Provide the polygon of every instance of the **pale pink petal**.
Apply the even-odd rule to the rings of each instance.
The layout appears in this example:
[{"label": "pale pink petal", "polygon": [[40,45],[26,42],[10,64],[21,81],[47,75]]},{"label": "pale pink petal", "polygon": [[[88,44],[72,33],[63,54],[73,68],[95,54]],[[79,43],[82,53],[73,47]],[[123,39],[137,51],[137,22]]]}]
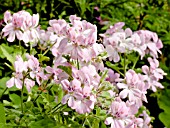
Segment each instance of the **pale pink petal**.
[{"label": "pale pink petal", "polygon": [[63,89],[68,91],[69,85],[70,87],[70,82],[66,79],[64,80],[61,81],[61,82]]},{"label": "pale pink petal", "polygon": [[127,85],[123,83],[117,83],[117,87],[120,89],[124,89],[128,88],[128,85]]},{"label": "pale pink petal", "polygon": [[12,23],[10,23],[6,25],[2,30],[2,32],[7,32],[14,31],[14,27],[15,28]]},{"label": "pale pink petal", "polygon": [[118,120],[114,119],[116,120],[113,122],[115,122],[115,126],[117,126],[114,128],[124,128],[125,126],[124,121],[122,120],[120,120],[116,119]]},{"label": "pale pink petal", "polygon": [[132,30],[130,28],[126,28],[125,30],[126,36],[127,37],[131,36],[132,34]]},{"label": "pale pink petal", "polygon": [[113,56],[114,60],[112,61],[117,62],[120,60],[120,57],[117,51],[113,51],[115,52],[111,51],[113,52]]},{"label": "pale pink petal", "polygon": [[66,104],[68,99],[70,98],[70,95],[68,94],[66,94],[62,99],[61,103],[64,104]]},{"label": "pale pink petal", "polygon": [[61,40],[59,45],[58,48],[59,53],[63,53],[63,51],[65,51],[68,41],[68,40],[69,39],[65,38]]},{"label": "pale pink petal", "polygon": [[35,27],[38,25],[39,21],[39,14],[33,14],[32,19],[32,26]]},{"label": "pale pink petal", "polygon": [[14,86],[14,82],[15,80],[14,79],[16,78],[12,77],[11,79],[6,82],[6,86],[9,88],[12,88],[10,87]]},{"label": "pale pink petal", "polygon": [[148,74],[150,73],[149,68],[147,65],[143,65],[145,66],[142,66],[142,69],[143,73]]},{"label": "pale pink petal", "polygon": [[158,49],[163,48],[163,44],[161,40],[159,39],[157,43],[156,42],[156,46]]},{"label": "pale pink petal", "polygon": [[19,30],[14,31],[16,32],[16,35],[18,40],[22,40],[23,33]]},{"label": "pale pink petal", "polygon": [[35,78],[35,74],[32,70],[30,73],[30,76],[33,80]]},{"label": "pale pink petal", "polygon": [[72,108],[73,109],[75,109],[76,105],[75,107],[75,102],[74,97],[70,96],[72,97],[69,97],[68,102],[68,106]]},{"label": "pale pink petal", "polygon": [[19,79],[15,79],[15,84],[18,89],[21,89],[22,87],[22,81]]},{"label": "pale pink petal", "polygon": [[23,39],[24,43],[28,43],[30,40],[30,31],[26,30],[28,31],[25,31],[23,35]]},{"label": "pale pink petal", "polygon": [[155,54],[153,55],[157,55],[157,48],[155,43],[148,43],[147,45],[150,50]]},{"label": "pale pink petal", "polygon": [[119,96],[123,99],[127,97],[129,93],[129,90],[127,89],[122,90],[119,94]]},{"label": "pale pink petal", "polygon": [[107,117],[105,121],[106,126],[107,125],[111,125],[109,124],[113,123],[113,117]]},{"label": "pale pink petal", "polygon": [[28,91],[29,92],[30,92],[32,87],[35,85],[35,81],[34,81],[30,79],[26,78],[24,82],[25,85]]},{"label": "pale pink petal", "polygon": [[7,24],[9,20],[11,23],[12,18],[11,13],[8,11],[7,10],[4,14],[4,22]]},{"label": "pale pink petal", "polygon": [[46,71],[49,73],[54,73],[54,69],[52,67],[48,66],[45,68],[45,72]]},{"label": "pale pink petal", "polygon": [[10,42],[13,42],[15,39],[15,31],[11,31],[13,32],[10,32],[8,38],[6,39]]},{"label": "pale pink petal", "polygon": [[132,88],[132,91],[134,95],[135,96],[140,98],[141,96],[141,91],[138,89],[134,88],[133,90]]}]

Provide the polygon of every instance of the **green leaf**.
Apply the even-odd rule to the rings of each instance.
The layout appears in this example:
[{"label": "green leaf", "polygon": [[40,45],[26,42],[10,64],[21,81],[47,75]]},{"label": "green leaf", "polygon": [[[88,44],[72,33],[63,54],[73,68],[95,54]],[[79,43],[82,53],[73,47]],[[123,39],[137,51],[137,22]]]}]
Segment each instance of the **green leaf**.
[{"label": "green leaf", "polygon": [[100,82],[101,83],[104,81],[107,76],[108,72],[108,70],[104,71],[104,72],[101,77]]},{"label": "green leaf", "polygon": [[3,127],[6,123],[5,112],[4,107],[2,103],[0,103],[0,128],[4,128]]},{"label": "green leaf", "polygon": [[159,119],[162,121],[160,122],[164,122],[163,123],[167,128],[170,124],[170,123],[168,119],[170,118],[170,110],[169,113],[165,112],[163,112],[159,114]]},{"label": "green leaf", "polygon": [[101,128],[107,128],[107,126],[103,123],[105,122],[101,122]]},{"label": "green leaf", "polygon": [[63,97],[64,93],[62,88],[61,85],[58,89],[57,94],[57,103],[60,103]]},{"label": "green leaf", "polygon": [[1,49],[3,54],[7,59],[10,63],[11,61],[11,64],[13,64],[15,60],[16,59],[12,56],[10,54],[5,48],[5,47],[1,45],[0,48]]},{"label": "green leaf", "polygon": [[50,58],[46,56],[41,55],[43,54],[38,54],[39,60],[39,62],[48,61],[50,60]]},{"label": "green leaf", "polygon": [[9,79],[9,77],[2,77],[4,78],[0,79],[0,90],[1,88],[4,89],[6,88],[6,83]]},{"label": "green leaf", "polygon": [[159,118],[163,124],[167,127],[169,127],[170,125],[170,124],[169,120],[166,120],[170,118],[170,101],[169,103],[170,95],[170,89],[168,89],[164,90],[164,92],[159,96],[158,100],[158,104],[160,108],[164,110],[165,111],[159,114]]},{"label": "green leaf", "polygon": [[51,128],[49,127],[53,128],[57,125],[56,124],[54,120],[47,118],[48,119],[44,119],[31,123],[30,128],[39,128],[37,127],[42,128]]},{"label": "green leaf", "polygon": [[[9,47],[7,44],[1,44],[0,47],[3,46],[1,47],[5,48],[5,49],[10,55],[14,50],[14,48],[13,47]],[[0,50],[0,58],[5,58],[5,57],[2,50]]]},{"label": "green leaf", "polygon": [[113,64],[109,61],[106,61],[106,65],[111,68],[115,70],[119,70],[118,65],[119,64]]},{"label": "green leaf", "polygon": [[105,98],[110,99],[111,97],[109,92],[107,91],[103,91],[100,96],[104,97]]},{"label": "green leaf", "polygon": [[99,128],[99,126],[100,120],[98,119],[94,119],[93,121],[92,128]]},{"label": "green leaf", "polygon": [[9,97],[13,103],[14,105],[12,106],[16,108],[20,107],[21,101],[20,96],[19,96],[16,94],[10,94]]}]

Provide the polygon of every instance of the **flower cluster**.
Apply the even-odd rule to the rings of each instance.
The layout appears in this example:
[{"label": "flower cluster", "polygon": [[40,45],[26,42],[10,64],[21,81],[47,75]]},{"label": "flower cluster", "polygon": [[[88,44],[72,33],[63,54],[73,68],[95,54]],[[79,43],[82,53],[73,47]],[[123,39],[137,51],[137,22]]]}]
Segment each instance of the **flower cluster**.
[{"label": "flower cluster", "polygon": [[164,88],[160,82],[157,82],[161,79],[163,79],[163,75],[167,75],[166,74],[161,68],[157,68],[159,67],[159,61],[157,59],[153,59],[149,57],[148,60],[150,64],[150,67],[149,67],[146,65],[142,66],[142,70],[145,75],[146,79],[146,82],[147,86],[155,92],[156,92],[157,88],[156,90],[156,87],[163,88]]},{"label": "flower cluster", "polygon": [[64,91],[66,91],[66,95],[63,98],[62,103],[65,104],[68,100],[68,104],[71,108],[77,110],[75,111],[81,114],[83,113],[87,113],[91,112],[92,109],[94,109],[95,101],[96,103],[96,96],[94,92],[96,91],[100,81],[100,77],[96,71],[95,67],[91,65],[87,66],[85,66],[79,70],[75,69],[71,70],[73,71],[73,79],[70,83],[67,79],[62,80],[61,83],[63,87]]},{"label": "flower cluster", "polygon": [[54,56],[62,55],[65,54],[70,55],[71,58],[75,60],[84,61],[88,62],[93,58],[94,58],[101,52],[103,48],[102,45],[100,45],[96,43],[97,37],[97,27],[86,21],[85,20],[81,21],[80,22],[80,18],[75,16],[76,15],[73,15],[69,17],[71,23],[66,23],[66,21],[62,20],[50,20],[49,23],[51,27],[48,27],[48,33],[52,32],[51,33],[51,38],[56,39],[57,41],[57,42],[52,49],[52,52]]},{"label": "flower cluster", "polygon": [[[129,28],[123,30],[122,27],[126,24],[120,22],[109,28],[104,34],[100,34],[103,38],[103,42],[100,44],[97,43],[97,27],[94,25],[71,14],[69,23],[62,19],[57,20],[55,19],[49,21],[49,26],[46,31],[38,27],[39,15],[34,13],[32,17],[28,12],[22,11],[12,14],[7,11],[4,16],[4,20],[6,25],[3,29],[4,37],[8,36],[7,40],[10,42],[14,42],[16,36],[18,40],[21,40],[26,43],[31,42],[37,43],[46,49],[46,52],[50,51],[53,56],[52,65],[47,66],[46,64],[40,63],[38,59],[32,55],[26,54],[26,61],[23,61],[22,57],[18,55],[14,64],[15,71],[12,78],[6,83],[7,87],[9,88],[15,85],[20,89],[25,85],[28,91],[30,92],[32,87],[37,83],[40,86],[45,81],[49,81],[61,85],[64,93],[61,103],[66,104],[75,111],[80,114],[91,113],[93,109],[97,106],[107,111],[107,117],[105,121],[106,126],[111,124],[111,128],[132,128],[136,127],[143,128],[149,128],[151,119],[145,110],[140,113],[137,112],[143,105],[143,101],[147,102],[146,94],[148,89],[155,91],[159,88],[164,88],[159,81],[166,73],[159,67],[158,54],[163,46],[161,41],[158,37],[156,33],[146,30],[141,30],[134,32]],[[127,56],[136,51],[141,57],[141,59],[147,54],[151,55],[148,59],[150,66],[145,65],[139,68],[143,70],[139,73],[124,64],[124,72],[119,71],[118,66],[115,71],[110,69],[104,65],[106,59],[119,63],[121,60],[121,55],[122,53]],[[102,97],[109,105],[104,106],[105,104],[101,105],[100,100]],[[105,94],[109,93],[109,99]]]},{"label": "flower cluster", "polygon": [[[136,117],[134,116],[134,112],[136,112],[136,108],[135,110],[134,107],[127,102],[126,103],[122,101],[119,99],[118,99],[113,102],[112,102],[111,106],[109,110],[109,114],[112,116],[106,118],[105,123],[105,124],[110,125],[111,123],[111,128],[150,128],[150,126],[148,125],[151,119],[146,113],[146,111],[143,111],[143,114],[140,115],[141,117]],[[140,118],[143,117],[144,117],[144,119]]]},{"label": "flower cluster", "polygon": [[109,28],[104,34],[100,34],[103,38],[103,43],[106,48],[110,62],[112,59],[114,62],[118,62],[120,59],[119,53],[128,53],[134,51],[138,52],[142,59],[145,55],[145,54],[149,54],[155,58],[158,58],[158,53],[162,53],[161,52],[159,49],[163,47],[161,40],[158,37],[156,33],[146,30],[141,30],[134,32],[129,28],[128,28],[124,30],[122,28],[125,24],[122,22],[120,22]]},{"label": "flower cluster", "polygon": [[16,61],[14,63],[14,67],[15,73],[14,71],[13,76],[9,81],[8,80],[6,84],[8,88],[10,88],[14,86],[15,84],[18,89],[21,89],[23,85],[25,85],[28,91],[29,92],[30,92],[32,87],[35,85],[35,81],[40,85],[42,80],[46,80],[47,78],[44,74],[44,69],[40,67],[38,59],[36,58],[32,55],[27,54],[26,57],[27,57],[27,61],[23,61],[22,57],[19,54],[16,58]]},{"label": "flower cluster", "polygon": [[38,42],[39,38],[39,35],[37,31],[37,27],[39,22],[39,14],[33,14],[33,16],[29,15],[31,14],[25,11],[20,11],[11,15],[12,14],[8,11],[6,11],[4,15],[4,21],[6,24],[6,25],[2,30],[3,34],[4,32],[4,37],[8,36],[7,40],[10,42],[13,42],[15,40],[15,36],[18,40],[23,40],[25,43],[26,44],[29,42]]}]

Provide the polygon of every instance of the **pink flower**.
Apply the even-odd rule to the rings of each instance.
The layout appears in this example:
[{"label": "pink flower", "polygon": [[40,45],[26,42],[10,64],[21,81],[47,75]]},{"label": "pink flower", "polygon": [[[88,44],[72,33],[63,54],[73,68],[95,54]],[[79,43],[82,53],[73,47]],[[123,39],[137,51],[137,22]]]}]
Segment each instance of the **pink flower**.
[{"label": "pink flower", "polygon": [[21,73],[24,71],[27,72],[28,68],[27,70],[28,66],[27,68],[28,64],[28,63],[23,61],[22,57],[19,55],[17,56],[16,57],[16,61],[14,63],[14,67],[16,72]]},{"label": "pink flower", "polygon": [[[10,42],[13,42],[15,40],[15,36],[16,36],[18,40],[22,40],[23,32],[22,34],[21,28],[23,24],[24,19],[23,16],[19,15],[18,13],[14,13],[12,19],[12,21],[8,23],[7,24],[2,30],[3,34],[4,32],[4,37],[8,36],[7,40]],[[8,20],[8,19],[6,16],[4,20]]]},{"label": "pink flower", "polygon": [[9,80],[6,82],[6,86],[9,88],[13,87],[15,84],[17,88],[20,89],[22,88],[23,81],[22,83],[23,76],[22,73],[13,73],[14,77],[13,77]]},{"label": "pink flower", "polygon": [[32,55],[27,54],[26,56],[28,60],[27,63],[28,63],[28,67],[30,70],[29,75],[30,73],[30,77],[33,79],[36,78],[37,83],[40,85],[41,82],[39,81],[43,80],[47,80],[48,79],[46,75],[44,73],[42,68],[40,67],[38,59],[36,58]]},{"label": "pink flower", "polygon": [[33,14],[33,16],[29,15],[31,14],[23,10],[18,12],[11,15],[11,13],[7,11],[6,11],[4,15],[4,20],[6,24],[6,25],[2,30],[3,34],[4,32],[4,37],[8,36],[7,40],[10,42],[13,42],[15,40],[15,36],[16,36],[18,40],[22,40],[26,43],[30,42],[35,42],[39,39],[39,35],[36,28],[38,24],[39,20],[39,15],[37,14]]},{"label": "pink flower", "polygon": [[142,80],[141,77],[143,76],[139,76],[141,75],[135,73],[135,71],[131,70],[130,70],[126,72],[125,77],[125,83],[117,83],[117,85],[119,89],[123,89],[119,94],[120,97],[124,99],[124,98],[128,97],[130,102],[135,102],[139,108],[142,104],[142,100],[146,101],[147,102],[145,94],[146,94],[146,88],[144,88],[145,84],[142,77]]},{"label": "pink flower", "polygon": [[66,50],[68,50],[67,46],[68,48],[67,44],[68,46],[68,39],[66,38],[57,38],[56,42],[57,40],[57,42],[52,48],[51,50],[53,55],[56,57],[59,57],[57,56],[64,54],[62,53],[66,53],[65,49]]},{"label": "pink flower", "polygon": [[66,31],[65,31],[67,26],[67,22],[66,21],[62,19],[57,20],[53,19],[55,20],[51,20],[50,19],[49,24],[51,26],[46,29],[50,32],[53,32],[59,36],[63,35],[63,37],[66,33]]},{"label": "pink flower", "polygon": [[95,67],[91,65],[87,66],[85,66],[78,70],[76,68],[72,68],[73,75],[72,75],[74,79],[71,81],[70,82],[66,79],[62,80],[61,82],[63,89],[66,93],[67,94],[63,97],[62,102],[64,104],[68,103],[68,106],[75,110],[77,112],[81,114],[88,113],[90,113],[93,108],[94,110],[94,105],[96,101],[96,96],[91,92],[96,90],[98,85],[100,81],[100,78],[97,72],[96,71]]},{"label": "pink flower", "polygon": [[125,25],[123,24],[125,23],[121,22],[116,24],[115,25],[110,27],[110,29],[109,29],[103,34],[100,35],[103,37],[103,43],[106,48],[106,50],[108,54],[109,59],[110,61],[114,60],[112,61],[117,62],[120,60],[119,53],[125,53],[131,51],[133,49],[133,45],[131,37],[132,33],[132,32],[129,28],[125,30],[124,30],[121,28]]},{"label": "pink flower", "polygon": [[146,78],[146,83],[148,86],[148,88],[152,89],[155,93],[157,89],[156,88],[156,87],[160,88],[164,88],[161,83],[157,82],[161,79],[163,79],[163,76],[167,74],[162,70],[163,69],[158,68],[159,64],[158,60],[150,58],[148,58],[149,64],[150,62],[150,67],[146,66],[147,65],[142,66],[142,70],[145,75],[146,75],[147,79]]},{"label": "pink flower", "polygon": [[7,10],[4,14],[4,21],[7,25],[9,21],[9,23],[12,22],[12,17],[10,12],[8,11]]},{"label": "pink flower", "polygon": [[116,101],[112,102],[109,112],[110,115],[111,113],[112,117],[107,117],[105,121],[106,126],[107,125],[110,125],[111,123],[111,128],[125,128],[126,124],[126,120],[128,119],[130,115],[129,114],[129,109],[126,105],[125,102],[121,101]]},{"label": "pink flower", "polygon": [[34,55],[28,55],[27,53],[28,63],[28,67],[32,70],[30,72],[30,76],[31,78],[35,78],[36,74],[40,71],[40,68],[38,59],[33,56]]},{"label": "pink flower", "polygon": [[24,81],[24,83],[28,91],[29,92],[30,92],[32,87],[35,85],[35,81],[34,81],[30,79],[26,78]]},{"label": "pink flower", "polygon": [[[140,37],[141,41],[141,47],[145,47],[145,49],[143,49],[145,53],[145,54],[149,54],[155,58],[159,57],[158,56],[158,53],[162,54],[160,53],[162,52],[158,49],[162,48],[162,43],[158,38],[157,34],[153,32],[146,30],[140,30],[136,32]],[[143,54],[142,58],[144,56]]]},{"label": "pink flower", "polygon": [[39,14],[33,14],[33,16],[32,16],[28,13],[23,13],[23,14],[25,17],[25,21],[23,27],[24,32],[23,35],[23,40],[25,43],[26,44],[29,42],[38,42],[39,38],[39,34],[36,27],[38,26],[39,20]]},{"label": "pink flower", "polygon": [[24,62],[22,58],[20,57],[22,56],[16,56],[16,61],[14,62],[14,66],[15,72],[13,73],[13,77],[9,80],[7,81],[6,85],[9,89],[10,88],[15,85],[17,85],[15,86],[19,89],[21,89],[23,85],[23,72],[27,72],[28,68],[27,70],[27,62]]},{"label": "pink flower", "polygon": [[112,85],[115,85],[118,81],[117,82],[118,78],[119,80],[120,74],[116,73],[114,73],[114,71],[110,69],[108,69],[108,78],[107,76],[106,81],[108,81],[114,84]]}]

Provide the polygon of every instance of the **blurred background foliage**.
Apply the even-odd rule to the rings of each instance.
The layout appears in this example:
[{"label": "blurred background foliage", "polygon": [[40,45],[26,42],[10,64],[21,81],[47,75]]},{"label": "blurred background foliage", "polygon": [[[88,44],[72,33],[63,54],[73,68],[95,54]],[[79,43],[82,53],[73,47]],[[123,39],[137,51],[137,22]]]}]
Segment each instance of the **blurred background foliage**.
[{"label": "blurred background foliage", "polygon": [[[99,34],[103,32],[111,25],[115,23],[120,21],[125,22],[126,26],[132,29],[133,31],[141,29],[145,29],[156,32],[161,39],[165,47],[162,50],[162,54],[159,59],[161,68],[168,74],[162,81],[163,85],[165,86],[165,90],[159,90],[155,95],[151,92],[148,93],[148,97],[149,105],[145,104],[150,109],[151,116],[155,117],[155,121],[153,123],[153,128],[162,128],[165,126],[168,128],[170,128],[170,121],[167,119],[170,119],[170,84],[169,86],[170,80],[170,56],[169,52],[170,48],[170,0],[94,0],[35,0],[0,0],[0,29],[2,29],[3,17],[3,13],[7,10],[14,12],[21,10],[25,10],[31,13],[40,13],[40,23],[41,27],[45,29],[48,24],[48,20],[62,18],[68,20],[69,15],[75,14],[80,17],[92,23],[97,25]],[[0,64],[0,78],[4,77],[3,74],[7,71],[3,68],[1,66],[4,62]],[[0,44],[5,43],[2,40],[1,38]]]}]

